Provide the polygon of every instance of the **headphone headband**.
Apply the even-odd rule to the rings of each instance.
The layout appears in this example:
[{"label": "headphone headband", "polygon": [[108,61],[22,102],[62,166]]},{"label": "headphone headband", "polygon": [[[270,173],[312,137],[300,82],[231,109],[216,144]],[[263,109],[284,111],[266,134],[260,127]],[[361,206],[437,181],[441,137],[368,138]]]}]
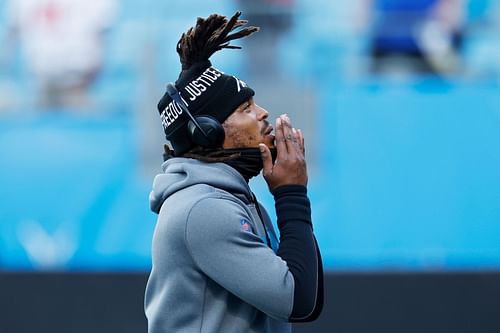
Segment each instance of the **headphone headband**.
[{"label": "headphone headband", "polygon": [[166,88],[169,95],[172,99],[189,117],[196,127],[202,134],[207,140],[210,140],[207,134],[203,129],[195,118],[189,111],[186,105],[182,99],[179,92],[173,83],[168,83]]},{"label": "headphone headband", "polygon": [[194,143],[204,147],[217,147],[222,145],[225,135],[224,129],[217,119],[211,116],[193,116],[188,109],[186,104],[174,84],[168,82],[166,90],[171,99],[173,104],[174,102],[181,110],[187,114],[190,119],[187,125],[187,129],[191,140]]}]

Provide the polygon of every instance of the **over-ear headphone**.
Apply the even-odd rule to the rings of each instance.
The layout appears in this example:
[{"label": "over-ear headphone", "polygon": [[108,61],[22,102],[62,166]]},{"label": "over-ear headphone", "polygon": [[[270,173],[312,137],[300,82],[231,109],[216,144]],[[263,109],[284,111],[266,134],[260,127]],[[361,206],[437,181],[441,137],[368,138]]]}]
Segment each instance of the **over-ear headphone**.
[{"label": "over-ear headphone", "polygon": [[206,147],[210,148],[222,146],[225,137],[225,133],[223,128],[219,121],[213,117],[208,115],[201,115],[194,117],[189,111],[185,103],[182,99],[179,92],[173,83],[167,83],[167,92],[174,102],[187,114],[190,119],[187,125],[187,129],[192,142],[203,147]]}]

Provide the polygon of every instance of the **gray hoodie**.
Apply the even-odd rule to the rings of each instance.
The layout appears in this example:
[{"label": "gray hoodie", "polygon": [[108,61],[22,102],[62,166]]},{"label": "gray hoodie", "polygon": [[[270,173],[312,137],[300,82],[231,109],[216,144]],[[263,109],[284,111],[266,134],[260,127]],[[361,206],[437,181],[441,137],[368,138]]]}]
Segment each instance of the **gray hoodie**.
[{"label": "gray hoodie", "polygon": [[[153,263],[145,294],[145,309],[149,333],[196,332],[204,333],[247,332],[291,332],[291,326],[287,321],[292,311],[294,292],[294,279],[285,261],[275,254],[277,247],[277,238],[271,222],[264,208],[259,205],[264,221],[259,218],[249,186],[236,170],[224,163],[204,163],[196,160],[183,158],[171,158],[162,165],[164,172],[155,177],[150,198],[151,209],[159,215],[153,238],[152,253]],[[271,247],[267,246],[264,223],[271,241]]]}]

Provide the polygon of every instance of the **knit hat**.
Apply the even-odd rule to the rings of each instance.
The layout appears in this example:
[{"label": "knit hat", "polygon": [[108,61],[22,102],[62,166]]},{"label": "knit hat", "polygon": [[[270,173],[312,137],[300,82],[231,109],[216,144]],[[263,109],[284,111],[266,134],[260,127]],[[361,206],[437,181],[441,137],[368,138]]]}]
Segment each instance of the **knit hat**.
[{"label": "knit hat", "polygon": [[[213,53],[223,48],[240,48],[228,45],[230,40],[246,36],[258,30],[258,28],[250,27],[241,30],[231,35],[227,34],[232,30],[247,23],[243,20],[237,20],[241,13],[237,12],[229,21],[223,16],[214,14],[206,19],[198,18],[196,27],[189,29],[187,33],[182,35],[177,47],[183,69],[175,85],[192,116],[210,116],[223,123],[237,107],[252,97],[254,92],[246,83],[235,76],[226,74],[212,65],[209,58]],[[165,93],[158,103],[158,109],[166,137],[173,147],[175,155],[180,156],[195,146],[188,133],[189,116],[178,107],[169,94]]]}]

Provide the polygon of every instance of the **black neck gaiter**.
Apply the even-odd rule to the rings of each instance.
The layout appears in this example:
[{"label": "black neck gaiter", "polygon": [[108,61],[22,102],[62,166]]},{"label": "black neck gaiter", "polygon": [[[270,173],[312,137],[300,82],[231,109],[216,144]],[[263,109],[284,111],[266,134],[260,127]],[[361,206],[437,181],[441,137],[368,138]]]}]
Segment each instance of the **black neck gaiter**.
[{"label": "black neck gaiter", "polygon": [[[220,149],[194,153],[194,155],[204,156],[205,160],[199,157],[189,156],[188,157],[202,160],[206,162],[208,158],[215,158],[220,159],[226,157],[231,159],[222,162],[232,167],[242,175],[247,182],[253,177],[257,176],[262,170],[263,166],[260,149],[258,148],[235,148],[233,149]],[[166,161],[171,158],[176,154],[165,145],[164,149],[163,160]],[[276,161],[277,151],[275,147],[274,147],[270,149],[273,163]],[[207,156],[211,154],[213,156]],[[214,161],[207,161],[209,162],[214,162]]]},{"label": "black neck gaiter", "polygon": [[[251,178],[256,176],[260,173],[263,168],[263,164],[260,149],[258,148],[236,148],[234,149],[224,149],[224,155],[231,156],[229,155],[239,154],[240,156],[233,160],[224,161],[224,163],[232,167],[238,171],[244,178],[248,182]],[[273,162],[275,161],[277,153],[276,148],[270,148],[271,153]]]}]

